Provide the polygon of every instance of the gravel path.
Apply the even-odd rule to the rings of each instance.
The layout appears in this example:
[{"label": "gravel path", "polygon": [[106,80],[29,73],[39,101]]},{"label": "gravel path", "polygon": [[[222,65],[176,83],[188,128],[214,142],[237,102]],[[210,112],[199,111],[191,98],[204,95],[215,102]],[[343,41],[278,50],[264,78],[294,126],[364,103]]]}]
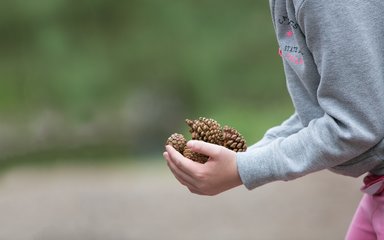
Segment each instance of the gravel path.
[{"label": "gravel path", "polygon": [[16,168],[3,173],[0,177],[0,240],[11,240],[88,240],[163,240],[243,240],[255,239],[266,240],[289,240],[342,239],[361,195],[358,190],[361,179],[355,179],[338,176],[325,171],[287,183],[281,182],[267,185],[253,191],[249,191],[241,187],[214,197],[205,197],[192,195],[171,176],[164,164],[155,167],[143,165],[134,167],[122,166],[100,167],[77,167],[61,166],[41,169],[31,168]]}]

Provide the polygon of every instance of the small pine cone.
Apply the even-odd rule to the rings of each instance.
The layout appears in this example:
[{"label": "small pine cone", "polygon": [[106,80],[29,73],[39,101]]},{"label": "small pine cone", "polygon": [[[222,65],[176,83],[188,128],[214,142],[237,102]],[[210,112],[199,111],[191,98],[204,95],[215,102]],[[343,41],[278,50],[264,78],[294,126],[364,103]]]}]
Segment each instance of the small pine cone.
[{"label": "small pine cone", "polygon": [[224,138],[223,143],[224,141],[223,146],[236,152],[245,152],[247,148],[246,142],[242,135],[235,129],[228,126],[225,126],[223,129],[223,136]]},{"label": "small pine cone", "polygon": [[186,123],[190,128],[189,132],[191,133],[193,141],[194,140],[201,140],[209,143],[213,143],[218,145],[222,145],[223,143],[223,133],[221,127],[219,123],[213,119],[201,117],[197,120],[192,120],[186,119]]},{"label": "small pine cone", "polygon": [[188,158],[196,162],[202,163],[203,164],[207,162],[208,160],[208,156],[195,152],[193,152],[190,148],[186,147],[183,153],[184,157]]},{"label": "small pine cone", "polygon": [[178,133],[174,133],[167,139],[166,144],[166,145],[170,145],[175,148],[178,152],[183,153],[187,142],[183,135]]}]

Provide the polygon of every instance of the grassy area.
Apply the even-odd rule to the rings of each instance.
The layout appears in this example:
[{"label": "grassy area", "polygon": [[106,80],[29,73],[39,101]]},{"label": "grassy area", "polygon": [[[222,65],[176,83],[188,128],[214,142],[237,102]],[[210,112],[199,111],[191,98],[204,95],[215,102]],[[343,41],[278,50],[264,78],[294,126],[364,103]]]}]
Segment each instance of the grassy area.
[{"label": "grassy area", "polygon": [[52,162],[71,161],[75,164],[87,161],[109,162],[115,156],[128,156],[129,159],[144,155],[158,155],[167,136],[173,132],[187,131],[183,119],[203,116],[215,118],[220,122],[238,128],[250,143],[257,141],[269,127],[278,124],[292,112],[285,86],[284,77],[270,16],[268,2],[217,0],[202,2],[190,0],[178,2],[167,0],[156,2],[147,0],[113,1],[102,0],[88,1],[37,0],[33,4],[16,0],[0,2],[0,52],[0,76],[0,148],[4,151],[0,154],[1,166],[21,165],[33,162],[40,165],[47,165]]},{"label": "grassy area", "polygon": [[[0,162],[0,172],[16,167],[24,166],[35,167],[53,167],[59,165],[88,166],[103,166],[121,164],[134,164],[144,162],[157,161],[162,158],[162,151],[165,140],[165,138],[158,142],[158,151],[140,155],[134,154],[126,146],[110,145],[111,146],[103,145],[85,146],[77,148],[66,148],[62,145],[55,148],[39,151],[35,151],[23,153],[16,153],[11,157],[4,159]],[[267,129],[280,123],[292,113],[292,108],[288,105],[283,105],[277,106],[270,106],[267,108],[263,108],[256,110],[249,108],[238,109],[232,114],[228,114],[228,109],[216,109],[216,111],[204,116],[215,118],[224,125],[229,125],[238,129],[248,141],[246,142],[250,145],[262,137],[264,133]],[[189,137],[188,128],[185,124],[181,129],[175,129],[175,132],[182,132]]]},{"label": "grassy area", "polygon": [[[267,2],[242,1],[238,2],[218,0],[207,2],[186,1],[178,2],[167,0],[158,3],[151,1],[110,1],[104,0],[75,2],[56,0],[49,1],[39,0],[33,4],[26,4],[20,0],[0,2],[0,32],[4,37],[0,39],[0,73],[2,77],[0,84],[0,113],[29,115],[40,109],[56,109],[68,116],[80,120],[86,120],[92,117],[95,111],[116,107],[130,95],[144,88],[151,94],[157,94],[158,101],[170,94],[173,100],[182,102],[195,109],[214,106],[222,102],[211,92],[229,93],[241,102],[255,97],[280,98],[279,88],[285,84],[280,81],[282,71],[276,71],[280,64]],[[233,91],[234,87],[241,88],[241,92]]]}]

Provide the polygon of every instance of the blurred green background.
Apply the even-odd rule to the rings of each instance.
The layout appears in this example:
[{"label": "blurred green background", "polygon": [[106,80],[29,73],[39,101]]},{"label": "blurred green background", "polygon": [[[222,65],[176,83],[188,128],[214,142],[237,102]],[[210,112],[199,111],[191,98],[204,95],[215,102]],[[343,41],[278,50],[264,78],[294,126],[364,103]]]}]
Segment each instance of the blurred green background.
[{"label": "blurred green background", "polygon": [[235,127],[243,134],[249,145],[257,141],[268,128],[280,123],[293,112],[285,84],[285,79],[272,24],[268,1],[200,0],[164,1],[144,0],[36,0],[32,1],[2,0],[0,4],[0,175],[0,239],[39,240],[63,239],[80,240],[97,240],[130,239],[137,240],[168,239],[223,239],[317,239],[342,239],[360,196],[358,191],[359,185],[325,173],[290,183],[280,182],[249,192],[243,187],[212,198],[193,195],[178,182],[170,172],[162,157],[165,141],[173,132],[188,133],[185,118],[195,119],[201,116],[214,118],[224,125]]},{"label": "blurred green background", "polygon": [[20,160],[45,159],[49,161],[60,156],[82,157],[106,160],[115,156],[126,156],[129,160],[161,155],[166,138],[173,132],[187,132],[184,118],[212,117],[220,122],[237,128],[246,138],[250,145],[261,137],[267,128],[279,123],[291,113],[292,109],[285,86],[284,76],[271,22],[268,1],[234,1],[212,0],[208,1],[188,0],[181,1],[117,0],[113,1],[101,0],[41,0],[35,1],[8,0],[0,2],[0,155],[2,160]]}]

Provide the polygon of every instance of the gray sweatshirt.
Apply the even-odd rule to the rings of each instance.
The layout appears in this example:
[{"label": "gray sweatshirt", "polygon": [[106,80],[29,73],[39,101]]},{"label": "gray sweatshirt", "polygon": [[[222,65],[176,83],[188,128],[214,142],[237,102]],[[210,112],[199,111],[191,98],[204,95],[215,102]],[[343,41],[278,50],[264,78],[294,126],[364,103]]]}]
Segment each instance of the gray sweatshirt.
[{"label": "gray sweatshirt", "polygon": [[252,189],[267,183],[280,180],[287,181],[317,171],[328,169],[340,174],[356,177],[368,172],[384,175],[384,0],[270,0],[271,11],[279,47],[279,52],[283,62],[288,90],[295,108],[294,114],[280,125],[270,129],[260,141],[250,147],[247,152],[237,154],[237,164],[240,177],[247,188]]}]

